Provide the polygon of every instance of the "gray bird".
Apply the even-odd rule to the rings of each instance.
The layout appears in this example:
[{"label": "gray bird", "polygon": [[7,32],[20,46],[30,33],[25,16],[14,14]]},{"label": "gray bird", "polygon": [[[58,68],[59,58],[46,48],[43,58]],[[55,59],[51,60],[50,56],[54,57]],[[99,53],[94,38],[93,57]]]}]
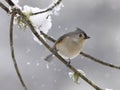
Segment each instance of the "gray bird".
[{"label": "gray bird", "polygon": [[55,43],[52,49],[53,49],[53,50],[52,54],[48,55],[45,59],[47,61],[51,61],[53,58],[54,54],[58,52],[58,54],[64,58],[64,59],[68,59],[70,64],[70,60],[78,56],[82,50],[85,43],[87,39],[91,38],[88,36],[87,35],[84,31],[79,28],[76,28],[76,30],[65,34],[60,37]]}]

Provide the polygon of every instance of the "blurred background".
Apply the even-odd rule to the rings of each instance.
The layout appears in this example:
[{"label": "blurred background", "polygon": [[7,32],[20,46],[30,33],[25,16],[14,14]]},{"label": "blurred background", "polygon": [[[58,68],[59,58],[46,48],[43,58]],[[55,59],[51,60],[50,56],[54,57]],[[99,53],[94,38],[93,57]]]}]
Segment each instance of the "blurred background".
[{"label": "blurred background", "polygon": [[[65,33],[75,30],[76,26],[82,29],[92,38],[87,41],[83,51],[106,62],[112,63],[116,65],[120,65],[120,0],[63,0],[64,8],[62,8],[58,16],[52,16],[52,27],[48,34],[53,37],[57,39],[58,38]],[[95,90],[82,79],[80,85],[78,85],[71,80],[68,75],[69,69],[62,63],[56,58],[54,58],[53,62],[49,63],[43,60],[50,52],[43,46],[41,46],[33,40],[32,32],[29,29],[25,30],[19,30],[16,25],[14,28],[14,43],[15,53],[18,65],[23,78],[29,90]],[[9,28],[10,16],[0,8],[0,90],[23,90],[20,82],[16,74],[15,70],[11,56],[9,42]],[[72,61],[72,65],[79,69],[83,70],[88,78],[93,81],[99,86],[103,88],[109,88],[115,90],[120,90],[120,70],[113,69],[99,64],[89,60],[89,59],[84,57],[80,55]],[[20,6],[29,5],[35,7],[44,8],[48,6],[51,2],[51,0],[20,0]],[[47,40],[47,41],[51,46],[54,44]],[[5,0],[0,0],[1,2]]]}]

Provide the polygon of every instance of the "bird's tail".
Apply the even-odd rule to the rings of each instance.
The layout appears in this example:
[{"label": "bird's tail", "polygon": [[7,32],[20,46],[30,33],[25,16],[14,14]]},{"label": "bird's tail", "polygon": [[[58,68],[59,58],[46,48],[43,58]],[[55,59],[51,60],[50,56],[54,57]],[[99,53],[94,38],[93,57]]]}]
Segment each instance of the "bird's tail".
[{"label": "bird's tail", "polygon": [[52,54],[48,55],[45,59],[45,61],[51,62],[53,60],[54,54]]}]

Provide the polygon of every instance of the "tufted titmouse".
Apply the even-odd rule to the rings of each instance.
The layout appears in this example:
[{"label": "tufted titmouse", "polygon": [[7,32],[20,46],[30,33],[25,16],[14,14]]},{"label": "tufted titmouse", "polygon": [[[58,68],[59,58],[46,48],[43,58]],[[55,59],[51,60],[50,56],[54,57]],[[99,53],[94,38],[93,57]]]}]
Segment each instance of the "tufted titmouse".
[{"label": "tufted titmouse", "polygon": [[59,56],[60,55],[65,59],[69,59],[69,63],[70,61],[70,60],[78,56],[82,50],[86,40],[87,39],[91,38],[88,36],[87,35],[84,31],[79,28],[76,28],[76,30],[72,32],[70,32],[66,34],[65,34],[58,39],[55,43],[52,49],[53,49],[53,50],[52,54],[51,54],[44,59],[47,61],[51,61],[53,56],[54,56],[54,54],[58,52]]}]

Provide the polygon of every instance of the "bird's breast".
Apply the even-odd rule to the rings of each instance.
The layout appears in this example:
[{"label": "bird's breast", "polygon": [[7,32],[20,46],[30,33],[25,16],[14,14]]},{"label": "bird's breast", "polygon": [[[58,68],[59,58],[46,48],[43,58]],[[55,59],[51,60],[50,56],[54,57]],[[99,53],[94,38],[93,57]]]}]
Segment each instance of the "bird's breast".
[{"label": "bird's breast", "polygon": [[65,39],[61,42],[57,44],[56,43],[56,47],[57,49],[59,54],[65,58],[69,58],[70,59],[74,58],[79,55],[82,50],[82,49],[84,42],[83,41],[79,42],[76,40],[72,40],[68,38]]}]

